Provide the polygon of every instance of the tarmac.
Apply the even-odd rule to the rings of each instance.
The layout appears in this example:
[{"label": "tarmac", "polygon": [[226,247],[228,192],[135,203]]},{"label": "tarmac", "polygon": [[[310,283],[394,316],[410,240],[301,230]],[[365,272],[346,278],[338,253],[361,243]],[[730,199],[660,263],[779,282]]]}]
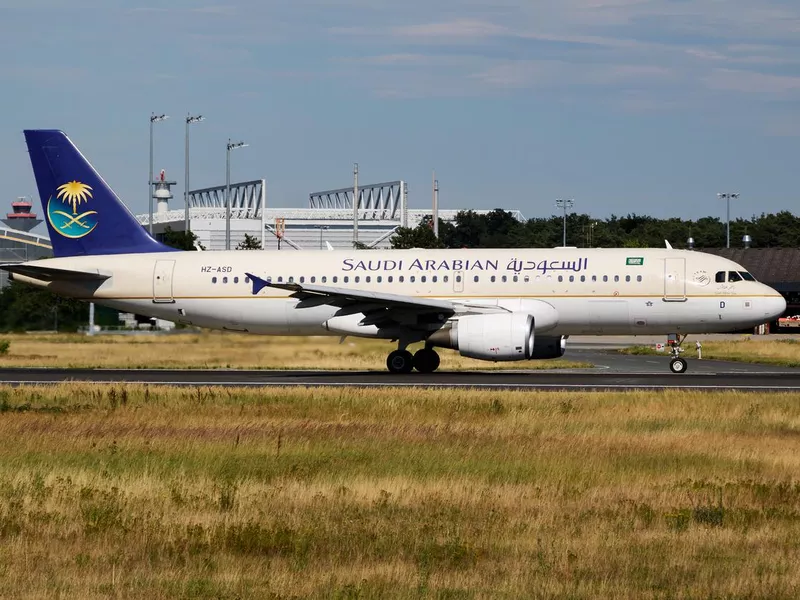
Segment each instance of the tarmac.
[{"label": "tarmac", "polygon": [[[530,370],[517,368],[511,363],[504,370],[441,371],[431,374],[394,375],[385,371],[257,370],[68,369],[48,368],[9,368],[0,370],[0,384],[16,386],[77,382],[84,383],[121,383],[184,386],[266,387],[271,386],[315,387],[372,387],[468,388],[500,390],[528,390],[539,389],[562,390],[687,389],[765,391],[800,391],[800,368],[788,368],[737,362],[687,358],[689,368],[682,375],[669,372],[669,355],[624,355],[615,350],[632,345],[656,345],[663,337],[620,336],[616,337],[575,337],[568,340],[566,359],[593,364],[591,368]],[[730,340],[732,336],[700,336],[703,341],[718,338]]]}]

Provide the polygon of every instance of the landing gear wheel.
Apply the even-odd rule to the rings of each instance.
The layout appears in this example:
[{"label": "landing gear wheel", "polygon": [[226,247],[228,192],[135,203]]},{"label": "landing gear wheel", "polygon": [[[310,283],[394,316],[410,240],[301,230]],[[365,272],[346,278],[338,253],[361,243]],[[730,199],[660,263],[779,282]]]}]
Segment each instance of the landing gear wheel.
[{"label": "landing gear wheel", "polygon": [[394,374],[406,374],[411,372],[413,368],[413,357],[411,353],[406,350],[395,350],[389,354],[386,365],[389,371]]},{"label": "landing gear wheel", "polygon": [[670,370],[674,373],[678,374],[686,372],[687,367],[687,361],[681,358],[673,358],[670,363]]},{"label": "landing gear wheel", "polygon": [[419,350],[414,354],[413,363],[414,368],[421,373],[432,373],[440,366],[440,356],[432,349],[424,348]]}]

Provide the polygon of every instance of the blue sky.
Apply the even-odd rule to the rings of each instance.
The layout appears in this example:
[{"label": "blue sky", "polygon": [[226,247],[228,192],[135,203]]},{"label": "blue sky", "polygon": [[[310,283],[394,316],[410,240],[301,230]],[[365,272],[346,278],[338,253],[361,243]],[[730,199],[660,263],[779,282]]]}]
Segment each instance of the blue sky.
[{"label": "blue sky", "polygon": [[173,118],[156,126],[156,167],[179,181],[173,206],[182,207],[184,116],[191,111],[208,119],[192,128],[192,188],[225,183],[225,143],[229,137],[251,144],[233,155],[233,180],[267,178],[271,206],[306,206],[308,193],[352,184],[352,162],[359,162],[362,183],[406,179],[412,207],[429,206],[431,170],[436,169],[444,208],[518,208],[526,217],[553,215],[555,197],[574,197],[576,210],[600,217],[631,212],[690,218],[725,212],[716,192],[739,192],[732,216],[797,209],[800,163],[800,5],[796,0],[439,0],[192,1],[124,2],[120,0],[3,0],[0,6],[0,81],[0,162],[6,196],[36,195],[22,135],[23,128],[63,128],[135,212],[147,211],[148,115],[164,112]]}]

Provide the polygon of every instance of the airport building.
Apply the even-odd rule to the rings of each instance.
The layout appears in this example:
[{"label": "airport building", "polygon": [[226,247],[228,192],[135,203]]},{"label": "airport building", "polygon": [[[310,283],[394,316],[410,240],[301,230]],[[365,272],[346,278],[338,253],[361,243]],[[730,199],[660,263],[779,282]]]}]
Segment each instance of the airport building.
[{"label": "airport building", "polygon": [[[295,250],[335,248],[340,249],[352,248],[354,236],[353,187],[309,194],[307,206],[302,208],[279,208],[269,206],[264,179],[231,184],[230,233],[231,249],[235,249],[247,233],[262,243],[262,248]],[[390,248],[393,236],[399,227],[415,227],[433,213],[432,209],[409,209],[406,183],[400,180],[358,187],[358,241],[370,248]],[[225,185],[190,191],[189,196],[189,211],[190,227],[205,250],[225,250],[227,225],[226,189]],[[168,227],[174,231],[185,231],[186,208],[170,206],[171,195],[169,181],[156,181],[154,197],[153,234],[158,238]],[[439,218],[446,222],[454,220],[459,210],[438,210]],[[145,227],[149,226],[149,214],[136,216]],[[517,220],[525,220],[520,210],[511,210]],[[487,209],[476,213],[489,213]]]},{"label": "airport building", "polygon": [[[22,262],[52,256],[52,249],[48,236],[29,233],[33,228],[42,222],[32,210],[32,203],[29,198],[21,197],[11,203],[12,211],[8,213],[3,221],[4,225],[0,227],[0,260],[4,263]],[[8,284],[8,273],[0,270],[0,290]]]}]

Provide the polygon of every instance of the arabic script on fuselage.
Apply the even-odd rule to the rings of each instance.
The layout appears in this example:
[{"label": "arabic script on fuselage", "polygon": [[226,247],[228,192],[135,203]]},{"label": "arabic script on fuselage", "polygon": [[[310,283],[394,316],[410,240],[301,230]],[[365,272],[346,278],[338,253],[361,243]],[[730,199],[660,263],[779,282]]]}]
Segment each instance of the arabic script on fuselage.
[{"label": "arabic script on fuselage", "polygon": [[349,258],[342,260],[342,271],[388,272],[393,271],[500,271],[515,272],[536,271],[543,274],[553,271],[564,271],[579,272],[588,269],[588,258],[583,257],[573,260],[542,260],[538,261],[513,259],[502,268],[502,262],[495,259],[415,259],[411,261],[386,259],[360,260]]}]

